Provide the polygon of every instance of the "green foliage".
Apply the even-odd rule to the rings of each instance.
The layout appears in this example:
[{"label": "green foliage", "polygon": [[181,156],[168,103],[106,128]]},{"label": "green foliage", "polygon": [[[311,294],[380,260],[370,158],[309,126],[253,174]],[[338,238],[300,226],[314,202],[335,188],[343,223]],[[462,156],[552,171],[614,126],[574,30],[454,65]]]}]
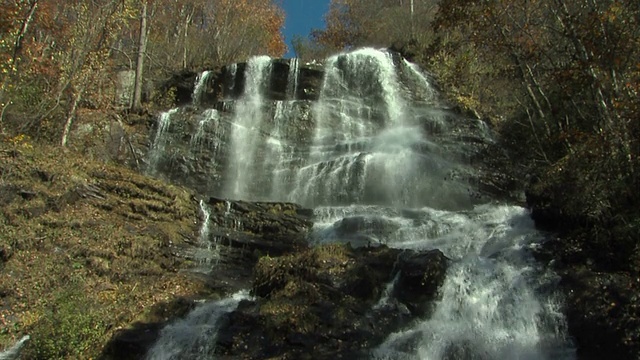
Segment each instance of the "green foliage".
[{"label": "green foliage", "polygon": [[55,298],[38,322],[34,324],[31,334],[31,343],[25,351],[25,358],[49,360],[75,358],[87,358],[87,354],[92,353],[99,349],[102,344],[106,326],[103,319],[107,318],[100,305],[91,301],[89,297],[84,294],[79,286],[76,285],[70,289],[60,290]]}]

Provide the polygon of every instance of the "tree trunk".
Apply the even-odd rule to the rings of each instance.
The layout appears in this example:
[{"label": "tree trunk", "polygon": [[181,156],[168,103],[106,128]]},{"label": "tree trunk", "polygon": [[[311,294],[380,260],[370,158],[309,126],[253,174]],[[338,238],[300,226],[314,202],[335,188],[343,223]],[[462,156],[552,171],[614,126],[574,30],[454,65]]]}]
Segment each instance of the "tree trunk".
[{"label": "tree trunk", "polygon": [[14,48],[12,63],[15,64],[19,52],[22,47],[22,41],[34,16],[36,10],[38,5],[38,0],[36,0],[31,3],[31,7],[29,12],[22,24],[20,32],[17,37]]},{"label": "tree trunk", "polygon": [[187,69],[187,65],[188,45],[188,33],[189,25],[190,25],[194,14],[194,10],[192,9],[191,13],[186,16],[184,24],[183,43],[183,58],[182,65],[183,69]]},{"label": "tree trunk", "polygon": [[30,9],[27,17],[23,20],[20,31],[17,36],[14,46],[11,63],[12,66],[10,68],[9,73],[4,76],[1,84],[0,85],[0,102],[2,106],[6,105],[4,101],[4,91],[8,81],[11,75],[18,70],[17,59],[19,54],[22,47],[22,42],[28,30],[28,28],[34,17],[36,10],[38,6],[38,0],[34,0],[30,5]]},{"label": "tree trunk", "polygon": [[63,133],[61,140],[61,146],[66,147],[68,139],[73,122],[76,115],[76,111],[79,103],[82,97],[82,94],[84,90],[82,87],[78,91],[75,97],[71,108],[68,114]]},{"label": "tree trunk", "polygon": [[143,72],[144,60],[144,56],[146,51],[147,39],[147,2],[145,1],[142,5],[142,12],[140,24],[140,32],[138,48],[137,66],[136,69],[133,102],[131,108],[132,111],[137,112],[141,111],[142,105],[141,101],[142,93]]}]

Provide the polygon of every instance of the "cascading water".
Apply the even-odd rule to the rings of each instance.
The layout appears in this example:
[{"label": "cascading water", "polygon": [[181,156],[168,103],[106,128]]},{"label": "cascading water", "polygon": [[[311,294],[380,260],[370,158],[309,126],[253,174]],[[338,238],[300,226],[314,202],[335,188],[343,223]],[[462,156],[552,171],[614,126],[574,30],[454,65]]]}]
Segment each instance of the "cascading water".
[{"label": "cascading water", "polygon": [[[324,78],[316,100],[310,106],[294,96],[299,86],[299,63],[290,61],[285,101],[269,99],[267,95],[272,73],[272,60],[266,57],[253,58],[246,64],[244,92],[233,107],[234,112],[227,121],[215,121],[229,126],[230,137],[225,154],[221,185],[215,195],[234,199],[290,201],[314,208],[315,224],[310,241],[314,244],[349,241],[354,247],[381,244],[402,249],[440,249],[451,261],[440,296],[429,316],[400,332],[393,334],[380,346],[371,350],[371,357],[382,359],[571,359],[575,358],[571,342],[567,338],[559,301],[551,290],[556,278],[537,265],[529,251],[543,240],[524,208],[497,204],[490,198],[475,195],[477,190],[472,180],[478,171],[469,163],[476,152],[476,143],[491,143],[489,131],[475,120],[463,119],[447,110],[428,77],[417,66],[386,51],[364,49],[330,57],[324,64]],[[360,224],[352,234],[341,228],[345,220]],[[385,306],[392,295],[393,282],[377,306]],[[185,341],[188,349],[198,346],[193,340]],[[154,142],[154,150],[162,146]],[[151,357],[159,359],[181,357]]]},{"label": "cascading water", "polygon": [[432,85],[430,80],[423,73],[416,64],[412,63],[405,59],[403,59],[404,68],[411,72],[413,76],[411,78],[418,83],[417,90],[413,96],[418,100],[429,103],[433,102],[436,98],[436,92]]},{"label": "cascading water", "polygon": [[218,330],[222,324],[225,315],[237,307],[240,301],[250,298],[247,291],[242,291],[223,300],[205,303],[197,307],[187,317],[168,326],[163,329],[157,342],[149,351],[146,360],[201,360],[210,359],[215,347],[215,340]]},{"label": "cascading water", "polygon": [[[439,110],[412,108],[407,101],[410,96],[400,82],[396,69],[398,66],[390,54],[375,49],[364,49],[350,53],[337,55],[327,60],[325,67],[325,77],[319,99],[314,106],[315,133],[306,164],[297,171],[288,200],[310,206],[330,204],[369,203],[414,206],[424,204],[457,208],[468,205],[468,188],[463,183],[442,181],[453,169],[464,167],[442,156],[440,146],[431,140],[426,132],[428,128],[441,127],[445,120]],[[406,72],[411,80],[419,83],[428,81],[422,74],[409,68]]]},{"label": "cascading water", "polygon": [[[538,267],[528,251],[544,239],[536,230],[526,210],[516,206],[482,205],[466,211],[447,211],[430,208],[403,210],[389,208],[358,206],[321,208],[316,210],[317,218],[314,239],[318,243],[346,240],[336,230],[343,218],[365,217],[366,230],[358,235],[370,236],[370,241],[383,241],[387,246],[405,249],[440,249],[452,262],[442,289],[442,298],[437,303],[430,317],[420,321],[407,330],[390,336],[385,343],[373,352],[372,358],[383,359],[573,359],[573,349],[565,334],[565,324],[556,298],[544,290],[556,280],[548,273]],[[376,234],[385,234],[384,239],[375,239]]]},{"label": "cascading water", "polygon": [[212,267],[214,262],[219,260],[219,251],[218,244],[210,240],[210,222],[211,212],[208,206],[204,202],[203,200],[200,200],[199,204],[202,217],[202,223],[199,232],[197,247],[193,249],[191,256],[196,261],[196,267],[195,271],[204,273],[208,273],[212,271]]},{"label": "cascading water", "polygon": [[166,136],[166,133],[171,123],[172,117],[179,111],[178,107],[165,112],[161,113],[158,119],[157,130],[152,144],[150,148],[150,152],[148,164],[147,173],[154,174],[159,160],[165,149],[168,140]]},{"label": "cascading water", "polygon": [[206,137],[206,127],[210,125],[213,122],[219,121],[220,117],[218,111],[215,109],[206,109],[202,114],[199,122],[198,127],[195,133],[192,137],[190,141],[191,146],[194,150],[204,145],[203,143]]},{"label": "cascading water", "polygon": [[295,58],[290,60],[290,66],[288,75],[286,92],[287,98],[294,100],[296,97],[298,86],[299,63],[299,59]]},{"label": "cascading water", "polygon": [[260,144],[261,126],[264,119],[264,104],[263,95],[265,84],[269,81],[271,60],[267,55],[250,59],[247,65],[245,87],[245,92],[235,110],[230,148],[232,160],[227,170],[227,176],[225,193],[230,197],[236,199],[248,198],[250,183],[255,177],[254,166],[255,157]]},{"label": "cascading water", "polygon": [[204,71],[197,77],[192,96],[192,101],[194,105],[200,105],[201,103],[203,89],[204,91],[206,81],[208,80],[211,73],[210,71]]}]

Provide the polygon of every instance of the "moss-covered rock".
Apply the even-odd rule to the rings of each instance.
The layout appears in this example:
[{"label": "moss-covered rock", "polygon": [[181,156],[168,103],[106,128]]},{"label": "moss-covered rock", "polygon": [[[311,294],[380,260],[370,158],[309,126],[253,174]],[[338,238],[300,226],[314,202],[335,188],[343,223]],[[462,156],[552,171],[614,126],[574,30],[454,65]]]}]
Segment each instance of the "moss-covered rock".
[{"label": "moss-covered rock", "polygon": [[[415,301],[436,298],[438,289],[444,279],[446,260],[441,252],[411,253],[404,262],[398,260],[403,251],[384,247],[363,247],[355,249],[343,244],[328,244],[280,257],[261,257],[255,268],[254,293],[257,297],[255,301],[243,303],[238,309],[229,315],[228,325],[220,330],[216,352],[219,356],[244,357],[256,359],[278,358],[287,359],[321,359],[337,357],[363,357],[392,332],[401,328],[417,315],[401,310],[407,308],[398,301],[410,300]],[[414,297],[394,298],[393,293],[408,294],[410,288],[417,288],[411,281],[418,273],[423,285],[417,285],[421,292]],[[398,272],[404,281],[395,283],[395,290],[387,293],[387,288]]]}]

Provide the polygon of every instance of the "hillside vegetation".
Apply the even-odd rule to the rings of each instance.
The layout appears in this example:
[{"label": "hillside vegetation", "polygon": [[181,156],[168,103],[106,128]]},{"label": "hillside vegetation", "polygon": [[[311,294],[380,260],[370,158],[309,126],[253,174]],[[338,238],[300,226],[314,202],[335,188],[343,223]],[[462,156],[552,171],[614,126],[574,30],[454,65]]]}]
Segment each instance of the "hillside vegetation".
[{"label": "hillside vegetation", "polygon": [[95,358],[115,331],[130,324],[135,320],[164,321],[163,307],[168,307],[182,296],[193,296],[205,290],[199,282],[179,271],[191,265],[182,257],[176,256],[188,240],[197,237],[197,204],[186,190],[170,186],[125,169],[87,160],[77,153],[31,144],[25,137],[0,140],[0,271],[3,279],[0,285],[0,349],[5,347],[23,334],[31,334],[31,340],[23,357],[31,359]]}]

